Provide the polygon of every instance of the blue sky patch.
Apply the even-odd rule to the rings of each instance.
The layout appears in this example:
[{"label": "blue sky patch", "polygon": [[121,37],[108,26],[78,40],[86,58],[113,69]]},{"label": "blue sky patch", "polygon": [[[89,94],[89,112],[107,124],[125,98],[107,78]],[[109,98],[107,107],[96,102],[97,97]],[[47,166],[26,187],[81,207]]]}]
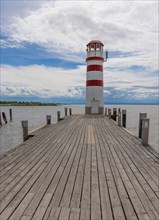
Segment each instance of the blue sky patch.
[{"label": "blue sky patch", "polygon": [[7,65],[18,66],[37,65],[42,65],[56,67],[67,68],[65,69],[75,68],[79,65],[81,65],[81,63],[77,62],[73,62],[64,60],[57,58],[57,55],[53,53],[50,53],[46,51],[42,48],[37,45],[33,44],[24,43],[22,47],[16,48],[10,48],[12,47],[4,48],[2,46],[1,51],[1,64]]}]

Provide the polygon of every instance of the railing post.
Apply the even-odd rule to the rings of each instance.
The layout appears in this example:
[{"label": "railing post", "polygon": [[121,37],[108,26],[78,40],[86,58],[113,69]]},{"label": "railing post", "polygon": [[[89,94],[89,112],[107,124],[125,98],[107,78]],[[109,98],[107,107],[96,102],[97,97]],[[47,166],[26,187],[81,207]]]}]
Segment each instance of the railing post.
[{"label": "railing post", "polygon": [[121,112],[119,108],[118,110],[118,126],[122,127],[121,126]]},{"label": "railing post", "polygon": [[71,117],[72,113],[72,108],[69,108],[69,114]]},{"label": "railing post", "polygon": [[125,129],[126,127],[126,110],[122,110],[122,125]]},{"label": "railing post", "polygon": [[111,118],[111,109],[108,109],[108,114],[110,120]]},{"label": "railing post", "polygon": [[0,127],[2,124],[1,112],[0,113]]},{"label": "railing post", "polygon": [[21,124],[22,122],[23,134],[23,141],[26,141],[28,138],[28,121],[22,121]]},{"label": "railing post", "polygon": [[9,109],[10,121],[12,121],[12,109]]},{"label": "railing post", "polygon": [[60,120],[60,111],[57,111],[57,122],[61,121]]},{"label": "railing post", "polygon": [[117,113],[117,108],[113,108],[113,120],[116,121]]},{"label": "railing post", "polygon": [[142,143],[144,146],[148,146],[148,142],[149,130],[149,121],[151,120],[147,119],[142,119],[142,134],[141,135]]},{"label": "railing post", "polygon": [[51,115],[46,115],[46,121],[47,125],[51,124]]},{"label": "railing post", "polygon": [[119,107],[118,110],[118,116],[120,111],[121,114],[121,109]]},{"label": "railing post", "polygon": [[67,116],[67,109],[69,108],[65,107],[65,116]]},{"label": "railing post", "polygon": [[105,116],[107,116],[107,108],[105,108]]},{"label": "railing post", "polygon": [[147,113],[140,113],[139,116],[139,135],[138,133],[139,138],[141,138],[142,132],[142,120],[147,118]]},{"label": "railing post", "polygon": [[7,119],[5,113],[6,112],[2,112],[2,117],[5,123],[6,125],[7,123]]}]

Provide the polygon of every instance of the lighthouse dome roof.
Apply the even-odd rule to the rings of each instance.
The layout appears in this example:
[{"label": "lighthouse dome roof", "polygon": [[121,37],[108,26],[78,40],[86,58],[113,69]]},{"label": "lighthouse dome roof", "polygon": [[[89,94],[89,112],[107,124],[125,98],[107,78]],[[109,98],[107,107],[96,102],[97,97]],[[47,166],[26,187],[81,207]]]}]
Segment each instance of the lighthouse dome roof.
[{"label": "lighthouse dome roof", "polygon": [[90,44],[94,44],[94,43],[103,45],[104,47],[104,44],[99,40],[92,40],[86,45],[88,46]]}]

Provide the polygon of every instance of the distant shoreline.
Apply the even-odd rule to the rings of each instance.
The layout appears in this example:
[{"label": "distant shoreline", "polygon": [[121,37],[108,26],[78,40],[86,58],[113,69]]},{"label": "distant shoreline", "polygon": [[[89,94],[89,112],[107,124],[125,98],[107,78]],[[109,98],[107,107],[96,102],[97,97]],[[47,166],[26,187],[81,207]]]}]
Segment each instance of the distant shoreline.
[{"label": "distant shoreline", "polygon": [[32,102],[0,102],[0,106],[58,106],[62,104],[57,103],[59,104],[55,103],[46,103]]},{"label": "distant shoreline", "polygon": [[[85,105],[85,103],[48,103],[32,102],[7,102],[3,101],[5,102],[0,102],[0,106],[53,106],[68,105]],[[104,105],[159,105],[159,103],[104,103]]]}]

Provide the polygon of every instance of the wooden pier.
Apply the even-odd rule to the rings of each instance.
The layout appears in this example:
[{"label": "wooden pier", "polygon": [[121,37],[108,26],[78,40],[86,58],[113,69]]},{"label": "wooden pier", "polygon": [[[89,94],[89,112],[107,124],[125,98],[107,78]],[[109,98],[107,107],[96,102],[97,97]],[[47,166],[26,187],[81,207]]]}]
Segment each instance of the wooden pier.
[{"label": "wooden pier", "polygon": [[0,210],[0,220],[99,220],[159,220],[159,155],[150,147],[145,147],[141,145],[141,141],[123,128],[119,127],[114,121],[105,116],[77,115],[73,115],[66,118],[55,125],[48,125],[34,132],[34,136],[19,146],[5,154],[1,157],[0,199],[1,197]]}]

